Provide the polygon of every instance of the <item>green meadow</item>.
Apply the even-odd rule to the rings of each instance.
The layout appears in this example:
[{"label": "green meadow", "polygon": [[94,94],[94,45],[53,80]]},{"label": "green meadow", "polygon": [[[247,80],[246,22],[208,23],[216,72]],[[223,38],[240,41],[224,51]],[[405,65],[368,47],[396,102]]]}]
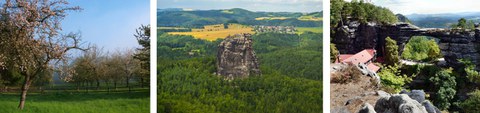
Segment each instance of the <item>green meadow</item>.
[{"label": "green meadow", "polygon": [[149,88],[139,88],[133,89],[129,92],[127,88],[120,88],[116,91],[96,90],[90,90],[87,94],[86,90],[67,90],[51,91],[47,91],[43,93],[29,93],[27,97],[25,108],[24,110],[17,109],[19,101],[19,93],[0,93],[0,113],[96,113],[100,112],[105,113],[149,113]]}]

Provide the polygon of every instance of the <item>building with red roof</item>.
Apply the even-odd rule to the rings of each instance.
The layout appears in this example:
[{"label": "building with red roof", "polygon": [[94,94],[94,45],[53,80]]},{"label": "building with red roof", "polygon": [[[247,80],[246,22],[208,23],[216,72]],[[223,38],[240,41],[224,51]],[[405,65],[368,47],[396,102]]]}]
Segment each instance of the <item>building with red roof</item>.
[{"label": "building with red roof", "polygon": [[366,49],[356,54],[340,54],[338,59],[337,63],[345,63],[352,64],[356,65],[363,64],[367,65],[368,69],[374,72],[376,72],[381,68],[372,63],[374,60],[375,62],[376,54],[376,50],[372,49]]}]

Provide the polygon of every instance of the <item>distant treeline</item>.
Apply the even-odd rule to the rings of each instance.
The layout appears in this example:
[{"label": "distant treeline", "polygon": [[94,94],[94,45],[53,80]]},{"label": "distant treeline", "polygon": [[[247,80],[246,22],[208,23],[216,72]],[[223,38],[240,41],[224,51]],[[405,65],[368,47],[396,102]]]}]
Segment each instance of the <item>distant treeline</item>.
[{"label": "distant treeline", "polygon": [[[179,11],[175,10],[171,11],[163,11],[157,12],[157,17],[158,26],[166,26],[173,27],[175,26],[193,28],[200,28],[206,25],[218,24],[223,23],[238,23],[246,25],[256,25],[279,26],[286,26],[309,27],[317,27],[322,26],[322,21],[304,21],[296,19],[306,14],[300,13],[278,12],[254,12],[243,9],[237,8],[233,9],[225,10],[210,10],[188,11]],[[254,20],[260,17],[291,17],[284,20]],[[314,12],[305,15],[317,17],[322,17],[322,12]]]}]

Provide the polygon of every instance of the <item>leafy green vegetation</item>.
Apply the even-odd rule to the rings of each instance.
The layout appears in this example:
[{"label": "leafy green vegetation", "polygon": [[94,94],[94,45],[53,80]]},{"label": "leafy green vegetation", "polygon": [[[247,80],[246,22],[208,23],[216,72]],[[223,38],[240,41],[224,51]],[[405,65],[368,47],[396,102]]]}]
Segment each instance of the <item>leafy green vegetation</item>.
[{"label": "leafy green vegetation", "polygon": [[389,37],[386,38],[385,51],[385,64],[392,66],[394,66],[398,65],[400,59],[399,56],[398,50],[398,46],[395,40],[394,40]]},{"label": "leafy green vegetation", "polygon": [[338,57],[340,53],[339,52],[335,45],[336,44],[331,43],[330,46],[330,61],[333,63],[338,60]]},{"label": "leafy green vegetation", "polygon": [[475,63],[474,65],[470,60],[464,59],[459,59],[459,62],[465,65],[465,66],[464,70],[467,76],[466,76],[470,82],[476,83],[479,84],[480,82],[480,73],[474,69],[476,69]]},{"label": "leafy green vegetation", "polygon": [[471,93],[470,92],[470,97],[468,99],[461,103],[461,107],[462,107],[464,112],[467,113],[472,113],[480,111],[480,107],[477,106],[480,105],[480,90],[476,90]]},{"label": "leafy green vegetation", "polygon": [[[253,35],[253,47],[259,60],[262,72],[262,76],[252,76],[248,78],[229,81],[213,74],[216,70],[215,63],[216,48],[221,39],[213,42],[196,39],[190,36],[183,36],[163,34],[159,34],[158,41],[158,60],[157,64],[158,76],[158,112],[187,112],[200,113],[209,112],[213,113],[228,112],[317,112],[322,110],[322,58],[321,33],[306,32],[302,34],[263,33]],[[199,54],[192,55],[188,53],[194,50],[200,50]]]},{"label": "leafy green vegetation", "polygon": [[378,74],[380,77],[383,88],[387,91],[391,93],[396,93],[400,92],[403,88],[404,85],[412,81],[412,78],[411,78],[406,75],[402,75],[401,70],[400,72],[399,67],[394,65],[395,66],[384,66],[380,72]]},{"label": "leafy green vegetation", "polygon": [[459,19],[457,24],[452,24],[451,27],[452,28],[468,29],[475,29],[475,25],[473,21],[471,20],[470,19],[467,23],[467,20],[465,18],[461,18]]},{"label": "leafy green vegetation", "polygon": [[429,79],[435,86],[435,88],[434,88],[437,92],[437,93],[433,102],[439,109],[446,110],[451,106],[451,101],[454,97],[456,93],[456,85],[455,76],[451,75],[453,69],[448,69],[446,70],[442,70],[437,72],[434,76]]},{"label": "leafy green vegetation", "polygon": [[368,22],[389,23],[393,23],[398,21],[398,20],[395,14],[394,14],[387,8],[376,6],[372,4],[368,3],[364,3],[363,0],[353,0],[349,2],[342,0],[331,0],[331,14],[330,19],[331,17],[331,22],[330,22],[332,27],[336,27],[340,22],[349,20],[349,18],[352,18],[364,23]]},{"label": "leafy green vegetation", "polygon": [[405,46],[404,50],[402,54],[402,58],[411,60],[422,61],[434,61],[441,57],[440,49],[437,43],[434,39],[429,39],[425,36],[415,36],[410,39],[410,40]]}]

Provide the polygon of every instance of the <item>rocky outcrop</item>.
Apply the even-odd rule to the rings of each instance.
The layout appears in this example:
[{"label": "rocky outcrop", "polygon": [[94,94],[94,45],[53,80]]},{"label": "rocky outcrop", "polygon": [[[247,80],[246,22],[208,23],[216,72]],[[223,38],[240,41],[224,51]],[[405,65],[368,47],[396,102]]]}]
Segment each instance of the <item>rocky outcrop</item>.
[{"label": "rocky outcrop", "polygon": [[373,106],[367,103],[366,102],[358,113],[376,113],[376,111],[375,111]]},{"label": "rocky outcrop", "polygon": [[261,74],[258,63],[257,58],[254,51],[252,47],[253,43],[252,41],[251,34],[235,34],[237,35],[229,36],[220,43],[218,47],[217,62],[217,74],[226,77],[226,79],[242,78],[247,77],[251,75],[257,75]]},{"label": "rocky outcrop", "polygon": [[421,104],[414,100],[409,97],[408,95],[404,94],[393,94],[395,95],[385,97],[381,97],[377,102],[375,106],[375,111],[381,113],[427,113],[426,109]]},{"label": "rocky outcrop", "polygon": [[365,49],[376,49],[378,56],[382,57],[384,53],[385,41],[386,37],[389,37],[397,41],[397,45],[399,46],[399,53],[401,54],[405,45],[410,39],[413,36],[429,36],[437,38],[439,46],[448,66],[453,67],[461,66],[457,59],[469,59],[480,68],[480,53],[479,55],[480,48],[478,47],[480,44],[480,29],[470,30],[430,29],[426,28],[422,29],[410,24],[405,23],[389,24],[390,25],[371,23],[361,23],[357,21],[349,21],[337,28],[334,28],[332,43],[336,44],[338,50],[343,54],[353,54],[361,51]]},{"label": "rocky outcrop", "polygon": [[383,113],[436,113],[441,113],[441,111],[437,108],[429,101],[425,99],[425,92],[422,90],[412,90],[411,92],[403,91],[399,94],[389,95],[385,94],[381,96],[380,97],[377,101],[374,108],[376,112]]}]

